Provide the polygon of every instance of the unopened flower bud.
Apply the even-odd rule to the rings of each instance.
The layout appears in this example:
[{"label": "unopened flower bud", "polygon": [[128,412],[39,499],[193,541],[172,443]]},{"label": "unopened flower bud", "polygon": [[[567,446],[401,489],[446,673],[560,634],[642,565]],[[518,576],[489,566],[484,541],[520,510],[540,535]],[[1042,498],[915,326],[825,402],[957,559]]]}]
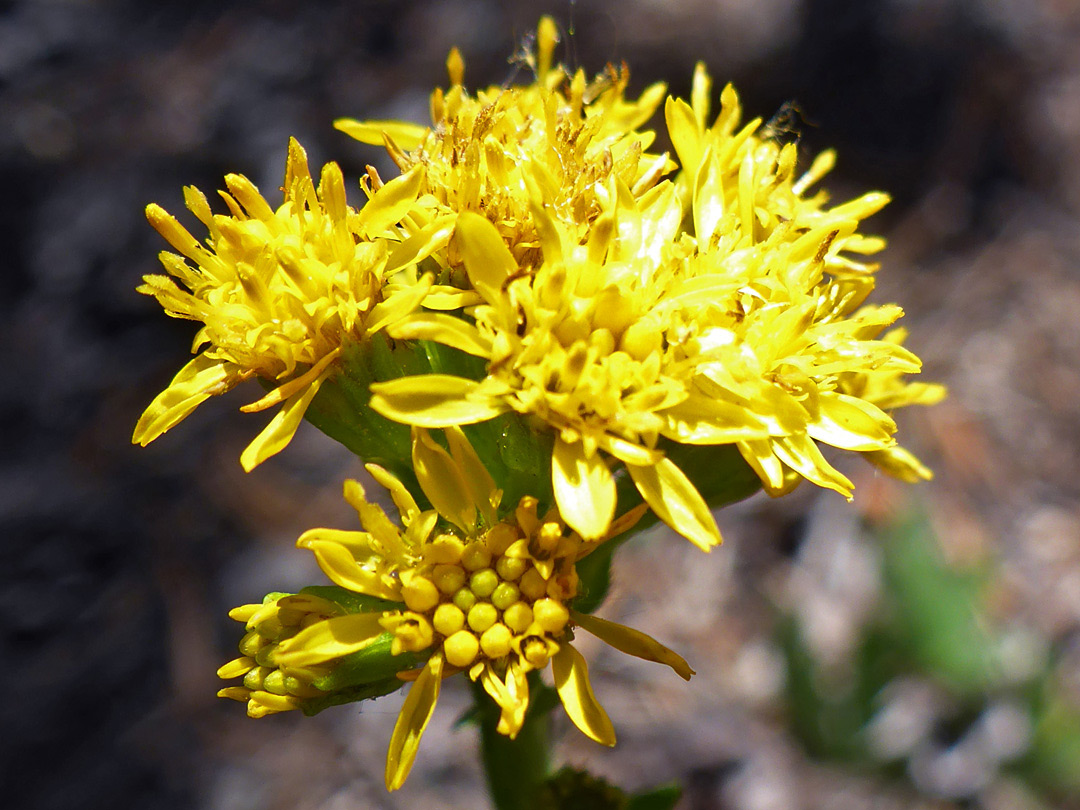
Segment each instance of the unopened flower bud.
[{"label": "unopened flower bud", "polygon": [[478,633],[482,633],[494,624],[498,619],[498,611],[491,603],[482,602],[474,605],[468,612],[467,619],[469,627]]},{"label": "unopened flower bud", "polygon": [[511,649],[512,634],[505,624],[495,623],[484,632],[480,639],[480,646],[485,655],[491,658],[500,658],[508,654]]},{"label": "unopened flower bud", "polygon": [[433,622],[436,631],[445,636],[450,636],[463,628],[465,624],[465,613],[453,604],[445,603],[438,606],[434,613]]},{"label": "unopened flower bud", "polygon": [[482,598],[486,598],[492,595],[500,581],[498,576],[494,570],[489,568],[484,569],[474,572],[470,578],[469,583],[470,590],[478,597]]},{"label": "unopened flower bud", "polygon": [[475,635],[466,630],[461,630],[448,637],[443,645],[447,662],[454,666],[461,667],[467,667],[475,660],[480,648],[479,641]]}]

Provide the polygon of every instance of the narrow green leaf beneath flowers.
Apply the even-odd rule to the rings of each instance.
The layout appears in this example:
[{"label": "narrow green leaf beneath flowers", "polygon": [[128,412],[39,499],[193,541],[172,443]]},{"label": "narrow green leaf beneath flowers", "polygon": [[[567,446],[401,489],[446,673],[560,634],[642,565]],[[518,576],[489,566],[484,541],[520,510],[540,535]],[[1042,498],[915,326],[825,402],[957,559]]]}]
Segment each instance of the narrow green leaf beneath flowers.
[{"label": "narrow green leaf beneath flowers", "polygon": [[439,694],[443,667],[442,654],[436,654],[429,661],[411,688],[399,714],[392,736],[388,752],[385,775],[386,788],[392,792],[403,785],[413,765],[422,735],[434,711]]},{"label": "narrow green leaf beneath flowers", "polygon": [[561,437],[556,439],[552,456],[552,480],[555,497],[561,514],[566,523],[587,540],[598,539],[606,534],[613,518],[616,502],[616,489],[613,475],[599,452],[594,452],[591,458],[587,457],[582,442],[566,442]]},{"label": "narrow green leaf beneath flowers", "polygon": [[608,716],[596,699],[589,680],[587,664],[581,654],[568,643],[562,643],[559,651],[551,660],[552,671],[556,688],[566,713],[583,734],[606,746],[614,746],[616,741],[614,729]]},{"label": "narrow green leaf beneath flowers", "polygon": [[380,624],[381,613],[364,613],[333,617],[316,623],[305,629],[292,638],[282,643],[278,651],[275,663],[287,667],[302,667],[320,663],[357,652],[373,642],[383,634],[384,630]]},{"label": "narrow green leaf beneath flowers", "polygon": [[628,470],[639,492],[660,519],[704,551],[709,551],[712,547],[721,543],[720,532],[706,503],[692,483],[678,467],[665,457],[653,466],[638,466],[628,465]]},{"label": "narrow green leaf beneath flowers", "polygon": [[326,692],[332,692],[384,681],[392,677],[397,683],[398,689],[405,684],[395,676],[399,672],[413,669],[423,662],[433,652],[430,648],[419,653],[405,652],[398,655],[392,655],[393,634],[385,631],[376,639],[358,651],[335,662],[329,673],[312,681],[315,687]]},{"label": "narrow green leaf beneath flowers", "polygon": [[257,466],[286,447],[298,428],[308,406],[318,391],[324,378],[320,377],[315,379],[305,390],[298,392],[288,399],[266,427],[245,449],[241,455],[241,464],[246,472],[250,472]]},{"label": "narrow green leaf beneath flowers", "polygon": [[428,428],[438,428],[453,425],[472,424],[490,419],[508,410],[509,406],[500,400],[493,399],[479,393],[480,383],[453,375],[427,374],[396,379],[371,385],[370,407],[384,417],[400,422]]},{"label": "narrow green leaf beneath flowers", "polygon": [[629,627],[594,616],[585,615],[572,610],[571,615],[573,621],[585,630],[621,652],[646,660],[667,665],[685,680],[689,680],[695,672],[682,657],[645,633]]}]

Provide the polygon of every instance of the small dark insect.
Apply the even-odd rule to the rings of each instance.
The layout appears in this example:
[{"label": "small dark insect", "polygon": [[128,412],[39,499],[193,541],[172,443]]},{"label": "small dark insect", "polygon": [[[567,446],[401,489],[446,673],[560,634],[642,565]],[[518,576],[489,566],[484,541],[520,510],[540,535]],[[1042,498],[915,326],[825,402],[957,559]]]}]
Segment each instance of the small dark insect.
[{"label": "small dark insect", "polygon": [[814,126],[804,116],[799,104],[794,99],[783,103],[776,112],[761,129],[761,137],[779,142],[798,142],[801,137],[803,126]]}]

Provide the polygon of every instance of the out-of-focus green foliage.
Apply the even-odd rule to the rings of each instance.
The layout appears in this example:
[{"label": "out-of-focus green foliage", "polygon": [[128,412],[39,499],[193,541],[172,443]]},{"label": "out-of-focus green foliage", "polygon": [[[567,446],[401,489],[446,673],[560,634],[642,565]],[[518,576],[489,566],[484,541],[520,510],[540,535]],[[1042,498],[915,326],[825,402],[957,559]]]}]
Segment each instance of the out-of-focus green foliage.
[{"label": "out-of-focus green foliage", "polygon": [[909,759],[885,756],[871,744],[870,729],[883,704],[890,686],[902,680],[923,682],[943,696],[948,709],[934,719],[931,734],[936,744],[962,738],[992,703],[1004,701],[1023,708],[1031,734],[1019,753],[997,764],[1000,773],[1011,775],[1044,800],[1051,802],[1080,789],[1080,707],[1065,697],[1052,655],[1043,667],[1025,679],[1009,679],[1000,663],[1003,630],[992,624],[983,599],[995,572],[990,565],[962,568],[946,562],[927,517],[914,514],[873,532],[881,552],[879,573],[882,591],[871,620],[863,625],[841,677],[826,671],[805,643],[798,615],[784,615],[776,632],[787,663],[786,707],[791,727],[810,755],[908,782],[913,779]]}]

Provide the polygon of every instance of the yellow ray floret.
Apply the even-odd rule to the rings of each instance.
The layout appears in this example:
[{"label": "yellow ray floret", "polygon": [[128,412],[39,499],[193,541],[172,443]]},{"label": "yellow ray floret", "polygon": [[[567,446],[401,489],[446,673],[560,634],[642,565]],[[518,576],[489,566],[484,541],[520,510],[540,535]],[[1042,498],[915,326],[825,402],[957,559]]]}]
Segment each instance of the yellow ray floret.
[{"label": "yellow ray floret", "polygon": [[[685,679],[694,673],[682,658],[647,635],[615,623],[575,613],[569,608],[579,588],[575,563],[599,546],[568,530],[555,509],[541,516],[536,498],[524,497],[509,516],[497,518],[501,495],[460,429],[445,431],[445,446],[422,429],[413,429],[414,464],[421,487],[435,509],[421,512],[403,486],[386,471],[369,465],[372,475],[389,488],[405,526],[399,528],[379,507],[367,501],[357,482],[348,483],[346,496],[359,513],[364,532],[312,529],[297,544],[313,551],[322,569],[336,585],[363,596],[394,600],[400,608],[357,613],[332,612],[289,634],[274,646],[273,663],[285,672],[331,672],[342,658],[365,649],[387,633],[392,634],[392,653],[430,653],[425,666],[400,672],[399,677],[413,682],[389,744],[385,782],[392,791],[404,783],[438,698],[442,678],[464,670],[501,707],[498,731],[513,738],[521,731],[529,704],[528,673],[552,665],[556,687],[568,715],[584,734],[607,746],[616,742],[612,725],[593,692],[584,660],[571,644],[575,627],[588,631],[624,652],[667,665]],[[621,533],[634,525],[645,509],[641,506],[613,522],[611,532]],[[264,699],[231,686],[222,695],[250,701]],[[243,666],[234,662],[221,669],[222,678],[238,675]],[[237,616],[255,627],[262,618],[245,613]],[[286,701],[273,710],[301,707],[300,701]]]},{"label": "yellow ray floret", "polygon": [[341,172],[334,163],[324,167],[317,188],[310,174],[304,149],[293,139],[289,146],[282,205],[274,211],[250,181],[239,175],[226,176],[227,192],[221,193],[230,215],[214,215],[205,196],[192,186],[184,190],[187,206],[210,232],[203,246],[177,221],[156,204],[146,208],[149,221],[179,253],[162,252],[160,259],[170,275],[147,275],[138,291],[156,298],[170,316],[202,322],[192,350],[199,352],[148,407],[136,426],[132,441],[144,446],[178,423],[208,397],[223,393],[248,378],[258,377],[274,390],[242,410],[253,411],[282,406],[265,430],[245,449],[241,463],[249,470],[287,445],[321,384],[336,371],[335,362],[350,343],[360,341],[414,309],[430,287],[431,279],[398,272],[438,246],[437,234],[403,254],[398,248],[420,227],[408,216],[415,210],[424,172],[418,168],[378,188],[359,212],[347,204]]}]

